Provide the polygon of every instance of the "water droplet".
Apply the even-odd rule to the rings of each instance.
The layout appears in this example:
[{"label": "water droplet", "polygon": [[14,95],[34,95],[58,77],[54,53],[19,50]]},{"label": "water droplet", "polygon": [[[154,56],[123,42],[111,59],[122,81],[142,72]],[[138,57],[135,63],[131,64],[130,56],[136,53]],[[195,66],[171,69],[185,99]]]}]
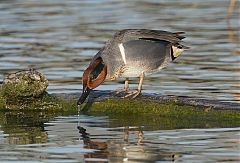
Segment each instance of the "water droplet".
[{"label": "water droplet", "polygon": [[80,125],[80,112],[81,108],[80,110],[80,105],[77,105],[77,118],[78,116],[77,121],[78,121],[77,126],[79,129]]}]

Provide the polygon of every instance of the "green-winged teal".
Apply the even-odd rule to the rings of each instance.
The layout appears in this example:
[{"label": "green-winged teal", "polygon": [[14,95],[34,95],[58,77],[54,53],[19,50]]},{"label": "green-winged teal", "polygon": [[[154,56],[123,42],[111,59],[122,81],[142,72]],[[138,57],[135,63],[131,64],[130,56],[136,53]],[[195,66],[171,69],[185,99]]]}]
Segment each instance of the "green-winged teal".
[{"label": "green-winged teal", "polygon": [[[78,101],[78,105],[82,104],[85,100],[91,91],[102,83],[106,78],[109,79],[114,80],[120,77],[126,78],[124,90],[130,94],[124,97],[132,96],[134,99],[141,92],[144,76],[159,71],[166,66],[171,62],[177,58],[187,47],[183,45],[181,40],[185,38],[185,37],[181,35],[185,32],[178,32],[174,33],[165,31],[158,30],[138,29],[126,29],[116,32],[112,39],[106,42],[105,46],[94,56],[89,66],[85,71],[82,78],[83,82],[83,91],[81,96]],[[138,89],[132,92],[128,92],[128,77],[139,77],[140,79]]]}]

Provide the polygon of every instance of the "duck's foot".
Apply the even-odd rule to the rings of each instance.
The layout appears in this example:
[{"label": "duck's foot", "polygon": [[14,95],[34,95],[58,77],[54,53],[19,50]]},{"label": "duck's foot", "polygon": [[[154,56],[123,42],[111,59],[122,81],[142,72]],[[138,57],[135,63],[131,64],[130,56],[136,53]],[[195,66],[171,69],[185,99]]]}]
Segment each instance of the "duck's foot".
[{"label": "duck's foot", "polygon": [[128,93],[128,87],[129,89],[128,84],[128,78],[126,78],[125,81],[124,88],[122,89],[115,90],[114,92],[116,95],[124,93]]},{"label": "duck's foot", "polygon": [[140,90],[133,90],[135,91],[126,92],[129,93],[122,98],[127,98],[132,96],[132,98],[136,98],[141,92]]},{"label": "duck's foot", "polygon": [[124,94],[129,92],[127,91],[129,90],[123,89],[118,89],[114,91],[113,90],[114,94],[118,95],[124,93]]}]

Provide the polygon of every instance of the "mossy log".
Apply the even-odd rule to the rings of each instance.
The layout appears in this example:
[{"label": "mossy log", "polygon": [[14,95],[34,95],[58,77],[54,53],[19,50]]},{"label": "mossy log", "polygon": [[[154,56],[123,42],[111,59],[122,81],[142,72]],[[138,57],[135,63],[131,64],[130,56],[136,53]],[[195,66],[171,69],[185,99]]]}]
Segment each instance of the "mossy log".
[{"label": "mossy log", "polygon": [[[85,114],[108,115],[111,117],[118,116],[122,116],[125,122],[130,116],[130,121],[139,117],[140,117],[139,121],[145,121],[145,117],[151,117],[155,119],[158,116],[161,122],[164,118],[173,120],[178,121],[189,123],[189,119],[196,126],[200,124],[216,124],[212,126],[240,126],[240,107],[238,103],[222,102],[215,100],[211,100],[201,99],[190,97],[168,96],[158,95],[154,94],[145,94],[141,95],[134,99],[128,98],[123,99],[121,94],[116,94],[110,91],[93,91],[90,95],[86,103],[85,103],[80,106],[81,112],[84,112]],[[76,105],[77,100],[80,94],[76,93],[74,94],[54,94],[54,96],[58,98],[63,99],[63,101],[72,101],[71,105]]]},{"label": "mossy log", "polygon": [[[202,99],[194,97],[182,96],[167,95],[151,94],[143,94],[134,99],[129,98],[125,98],[123,99],[124,94],[116,94],[115,92],[109,91],[102,91],[94,90],[90,95],[86,104],[83,104],[83,110],[87,110],[94,102],[103,102],[111,99],[114,100],[118,101],[119,103],[132,102],[142,102],[146,105],[151,102],[164,105],[173,105],[185,107],[202,108],[206,109],[205,110],[205,111],[213,109],[214,110],[229,110],[240,111],[240,103],[228,102],[222,102],[218,100]],[[65,93],[67,94],[64,93],[60,94],[52,94],[55,96],[68,101],[73,100],[77,101],[77,100],[80,95],[80,93],[71,93],[73,94]]]}]

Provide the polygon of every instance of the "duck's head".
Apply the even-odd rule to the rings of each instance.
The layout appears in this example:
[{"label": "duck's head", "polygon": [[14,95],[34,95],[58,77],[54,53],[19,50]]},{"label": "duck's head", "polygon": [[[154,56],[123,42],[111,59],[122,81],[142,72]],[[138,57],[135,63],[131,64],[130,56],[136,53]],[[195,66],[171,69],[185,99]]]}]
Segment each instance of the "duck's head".
[{"label": "duck's head", "polygon": [[77,105],[80,105],[85,101],[89,94],[91,90],[92,90],[97,87],[105,80],[107,73],[107,67],[104,63],[102,59],[102,58],[99,57],[90,63],[89,67],[84,71],[82,79],[83,87],[82,94],[79,99],[77,103]]}]

